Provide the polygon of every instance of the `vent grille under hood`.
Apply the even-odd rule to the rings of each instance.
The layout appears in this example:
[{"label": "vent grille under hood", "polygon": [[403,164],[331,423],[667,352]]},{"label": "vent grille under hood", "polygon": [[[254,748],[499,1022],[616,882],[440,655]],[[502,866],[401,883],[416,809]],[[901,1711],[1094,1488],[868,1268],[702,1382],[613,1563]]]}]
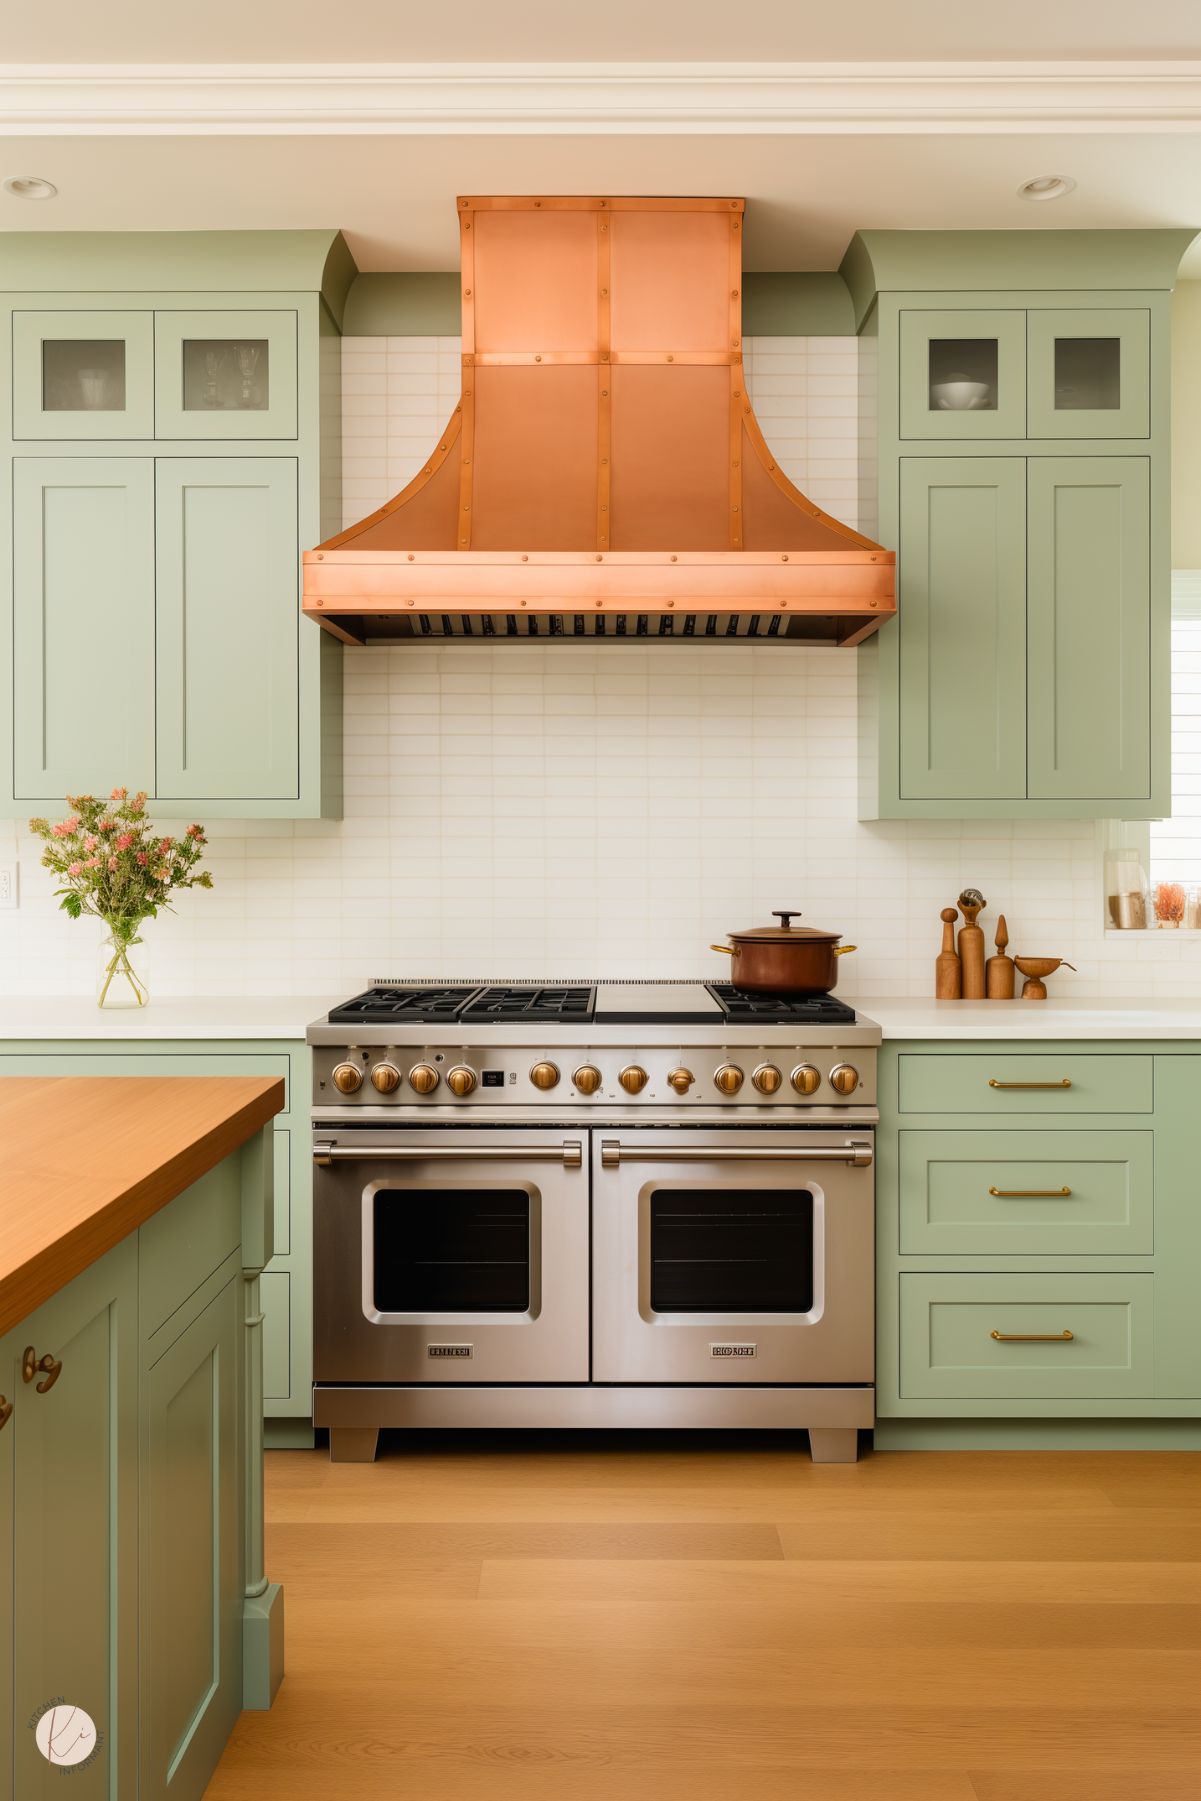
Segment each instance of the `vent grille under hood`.
[{"label": "vent grille under hood", "polygon": [[463,393],[424,469],[392,501],[304,558],[304,610],[345,641],[459,639],[516,642],[539,640],[858,643],[895,611],[893,554],[819,510],[789,482],[768,450],[744,390],[741,321],[743,200],[568,197],[461,198]]}]

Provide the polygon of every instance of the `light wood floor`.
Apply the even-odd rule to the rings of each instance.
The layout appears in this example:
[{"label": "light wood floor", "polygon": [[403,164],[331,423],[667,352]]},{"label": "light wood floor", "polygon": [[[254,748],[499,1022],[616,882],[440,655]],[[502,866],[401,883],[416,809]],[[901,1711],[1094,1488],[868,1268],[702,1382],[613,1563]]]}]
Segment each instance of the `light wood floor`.
[{"label": "light wood floor", "polygon": [[287,1678],[272,1712],[244,1715],[208,1793],[208,1801],[482,1801],[1098,1801],[1197,1801],[1201,1791],[1201,1457],[1179,1454],[883,1453],[851,1466],[813,1467],[798,1440],[429,1437],[387,1441],[376,1466],[330,1465],[323,1451],[268,1456],[268,1572],[286,1585]]}]

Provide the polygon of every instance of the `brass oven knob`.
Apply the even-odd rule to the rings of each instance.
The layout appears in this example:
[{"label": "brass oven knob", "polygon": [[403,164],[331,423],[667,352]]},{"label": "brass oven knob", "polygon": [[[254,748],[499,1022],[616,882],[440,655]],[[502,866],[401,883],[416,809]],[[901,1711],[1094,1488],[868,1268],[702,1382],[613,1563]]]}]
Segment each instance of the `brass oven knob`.
[{"label": "brass oven knob", "polygon": [[344,1062],[337,1065],[332,1072],[332,1080],[339,1091],[344,1094],[351,1094],[361,1087],[363,1079],[362,1069],[354,1063]]},{"label": "brass oven knob", "polygon": [[688,1092],[695,1079],[692,1072],[686,1068],[681,1067],[672,1070],[668,1075],[667,1080],[669,1085],[677,1094],[682,1096]]},{"label": "brass oven knob", "polygon": [[771,1095],[778,1091],[783,1079],[780,1070],[772,1064],[765,1064],[760,1066],[753,1072],[752,1079],[753,1084],[758,1091],[766,1095]]},{"label": "brass oven knob", "polygon": [[557,1085],[560,1079],[560,1070],[553,1062],[542,1061],[535,1064],[530,1071],[530,1080],[536,1088],[544,1091],[552,1089]]},{"label": "brass oven knob", "polygon": [[743,1084],[744,1072],[738,1066],[731,1064],[726,1064],[719,1067],[713,1078],[715,1086],[724,1094],[731,1095],[737,1094]]},{"label": "brass oven knob", "polygon": [[624,1090],[631,1094],[637,1094],[644,1088],[649,1078],[645,1069],[638,1065],[632,1064],[622,1069],[619,1074],[619,1081]]},{"label": "brass oven knob", "polygon": [[419,1094],[425,1095],[431,1093],[439,1086],[440,1077],[438,1072],[431,1064],[419,1063],[411,1068],[408,1075],[409,1085]]},{"label": "brass oven knob", "polygon": [[821,1072],[814,1065],[802,1063],[791,1072],[791,1084],[800,1095],[809,1096],[816,1092],[821,1082]]},{"label": "brass oven knob", "polygon": [[371,1083],[380,1094],[391,1094],[399,1087],[402,1079],[400,1070],[388,1060],[375,1065],[371,1072]]},{"label": "brass oven knob", "polygon": [[831,1084],[838,1093],[844,1095],[851,1095],[859,1085],[859,1073],[855,1067],[848,1064],[840,1064],[831,1070],[829,1079]]},{"label": "brass oven knob", "polygon": [[593,1094],[599,1087],[602,1080],[601,1071],[596,1066],[589,1064],[581,1065],[573,1074],[572,1079],[574,1085],[579,1092],[586,1094]]},{"label": "brass oven knob", "polygon": [[456,1097],[462,1098],[470,1094],[477,1086],[476,1072],[468,1066],[460,1065],[451,1068],[447,1073],[446,1079],[447,1085]]}]

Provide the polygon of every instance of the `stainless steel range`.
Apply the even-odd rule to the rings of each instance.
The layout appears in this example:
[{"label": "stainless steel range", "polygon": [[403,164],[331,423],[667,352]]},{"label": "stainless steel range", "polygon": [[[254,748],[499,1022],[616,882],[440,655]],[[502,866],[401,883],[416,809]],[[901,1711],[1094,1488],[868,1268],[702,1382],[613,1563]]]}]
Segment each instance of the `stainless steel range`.
[{"label": "stainless steel range", "polygon": [[380,1426],[605,1426],[806,1428],[817,1461],[853,1460],[857,1430],[874,1422],[873,1173],[878,1027],[830,996],[794,1001],[748,997],[718,982],[421,985],[382,982],[309,1028],[314,1077],[315,1423],[328,1427],[335,1460],[371,1460]]}]

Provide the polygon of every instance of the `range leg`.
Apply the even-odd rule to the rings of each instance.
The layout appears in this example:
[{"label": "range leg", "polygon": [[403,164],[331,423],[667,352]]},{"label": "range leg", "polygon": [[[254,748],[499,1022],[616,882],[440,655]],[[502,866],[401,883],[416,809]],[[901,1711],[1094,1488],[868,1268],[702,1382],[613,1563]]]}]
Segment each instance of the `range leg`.
[{"label": "range leg", "polygon": [[858,1453],[858,1434],[855,1428],[810,1428],[809,1433],[811,1458],[814,1463],[841,1463],[856,1462]]},{"label": "range leg", "polygon": [[355,1428],[334,1426],[330,1428],[330,1460],[334,1462],[373,1462],[376,1456],[378,1439],[378,1428]]}]

